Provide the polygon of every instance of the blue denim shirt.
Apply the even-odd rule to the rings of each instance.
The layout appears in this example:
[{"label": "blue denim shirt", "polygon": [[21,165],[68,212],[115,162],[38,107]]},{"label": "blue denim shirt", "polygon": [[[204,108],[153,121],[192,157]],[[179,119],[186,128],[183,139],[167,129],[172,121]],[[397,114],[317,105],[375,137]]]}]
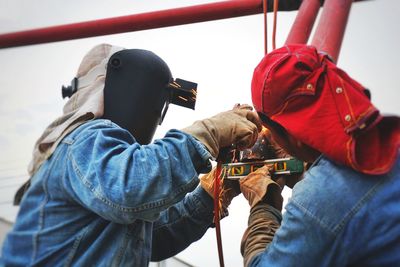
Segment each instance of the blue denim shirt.
[{"label": "blue denim shirt", "polygon": [[370,176],[361,174],[343,166],[339,166],[322,156],[305,175],[305,178],[294,187],[291,198],[286,206],[281,226],[276,233],[272,242],[266,250],[252,259],[250,266],[294,266],[298,267],[323,266],[374,266],[378,267],[391,266],[400,266],[400,158],[388,174],[379,176]]},{"label": "blue denim shirt", "polygon": [[210,170],[210,154],[202,144],[189,135],[177,130],[170,130],[164,138],[147,145],[139,146],[129,132],[106,120],[94,120],[79,127],[66,137],[59,145],[50,159],[46,161],[32,178],[32,184],[22,201],[16,223],[4,242],[0,265],[13,266],[147,266],[150,260],[158,261],[173,256],[201,237],[212,223],[213,200],[198,184],[198,173]]}]

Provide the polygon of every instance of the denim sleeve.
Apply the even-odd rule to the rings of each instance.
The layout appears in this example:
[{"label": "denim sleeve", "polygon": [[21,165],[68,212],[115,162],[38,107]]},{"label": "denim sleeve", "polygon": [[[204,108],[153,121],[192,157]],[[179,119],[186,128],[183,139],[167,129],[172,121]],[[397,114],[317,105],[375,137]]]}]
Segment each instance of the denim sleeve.
[{"label": "denim sleeve", "polygon": [[198,185],[198,172],[208,172],[211,166],[209,160],[211,156],[204,146],[192,137],[178,130],[171,130],[163,138],[148,145],[139,145],[128,132],[113,125],[97,124],[77,135],[75,140],[68,151],[67,177],[65,181],[67,189],[74,200],[106,219],[117,223],[128,224],[137,219],[142,219],[146,221],[155,221],[161,212],[182,199],[186,193],[191,191]]},{"label": "denim sleeve", "polygon": [[162,213],[159,219],[154,223],[152,245],[151,261],[160,261],[173,256],[182,251],[192,243],[198,240],[202,237],[213,222],[213,200],[201,186],[198,186],[194,191],[188,194],[183,200]]},{"label": "denim sleeve", "polygon": [[290,200],[285,209],[281,226],[277,231],[272,242],[267,248],[252,259],[249,266],[296,266],[300,267],[319,266],[329,266],[336,250],[334,241],[335,237],[331,232],[318,222],[317,218],[313,217],[299,205]]}]

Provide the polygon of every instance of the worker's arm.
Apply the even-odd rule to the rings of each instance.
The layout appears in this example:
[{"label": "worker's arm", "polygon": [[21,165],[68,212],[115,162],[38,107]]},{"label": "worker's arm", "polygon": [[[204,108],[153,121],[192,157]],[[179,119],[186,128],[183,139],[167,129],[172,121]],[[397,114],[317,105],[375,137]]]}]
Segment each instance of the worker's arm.
[{"label": "worker's arm", "polygon": [[198,240],[202,237],[213,222],[213,200],[201,186],[198,186],[194,191],[186,195],[186,196],[183,200],[162,213],[159,219],[154,224],[153,231],[152,246],[151,261],[160,261],[173,256],[182,251],[192,243]]},{"label": "worker's arm", "polygon": [[192,191],[198,184],[198,173],[209,171],[210,165],[209,160],[211,156],[202,144],[189,135],[177,130],[170,130],[165,137],[148,145],[139,145],[127,131],[116,126],[108,121],[103,120],[93,123],[76,135],[68,150],[68,174],[64,178],[65,187],[71,197],[80,204],[108,220],[119,223],[128,224],[137,219],[152,221],[156,220],[161,212],[170,206],[182,200],[186,193]]},{"label": "worker's arm", "polygon": [[[181,202],[162,213],[161,217],[154,223],[152,254],[152,260],[158,261],[175,255],[187,247],[188,245],[201,238],[209,227],[213,224],[213,206],[214,189],[216,174],[215,167],[211,172],[200,177],[200,184],[195,191],[187,195]],[[228,216],[228,208],[233,198],[240,194],[239,183],[236,181],[225,179],[221,181],[219,193],[220,218]]]},{"label": "worker's arm", "polygon": [[248,200],[251,210],[248,222],[248,227],[243,236],[241,244],[241,252],[244,258],[244,265],[248,266],[255,256],[261,252],[271,243],[276,231],[280,225],[281,217],[280,211],[282,208],[281,186],[271,179],[270,170],[272,170],[272,166],[265,166],[251,173],[246,177],[240,180],[240,189],[244,197]]}]

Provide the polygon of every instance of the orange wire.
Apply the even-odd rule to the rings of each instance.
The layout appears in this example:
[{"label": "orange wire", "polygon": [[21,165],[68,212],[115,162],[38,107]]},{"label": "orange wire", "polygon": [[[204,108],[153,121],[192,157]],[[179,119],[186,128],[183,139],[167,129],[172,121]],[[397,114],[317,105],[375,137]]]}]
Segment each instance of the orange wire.
[{"label": "orange wire", "polygon": [[220,222],[220,216],[219,211],[220,207],[219,204],[220,184],[222,165],[222,164],[221,160],[218,160],[214,179],[214,222],[216,230],[216,234],[218,251],[220,267],[224,267],[224,261],[222,243],[221,233]]},{"label": "orange wire", "polygon": [[264,21],[264,51],[266,55],[268,52],[267,35],[268,37],[267,24],[267,8],[268,8],[267,4],[267,0],[263,0],[263,5]]},{"label": "orange wire", "polygon": [[273,9],[274,15],[273,30],[272,43],[272,47],[274,51],[276,48],[276,34],[277,18],[277,14],[279,2],[279,0],[274,0],[274,4]]}]

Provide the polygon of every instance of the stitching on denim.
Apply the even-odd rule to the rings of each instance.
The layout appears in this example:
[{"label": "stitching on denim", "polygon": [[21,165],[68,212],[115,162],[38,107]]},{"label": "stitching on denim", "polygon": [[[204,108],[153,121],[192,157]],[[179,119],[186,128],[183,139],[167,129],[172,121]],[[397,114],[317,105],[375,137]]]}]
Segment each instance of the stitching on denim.
[{"label": "stitching on denim", "polygon": [[[307,209],[293,198],[291,198],[291,202],[298,208],[302,211],[312,219],[324,229],[329,233],[333,235],[334,237],[334,233],[333,232],[328,225],[325,224],[315,216]],[[323,159],[322,154],[313,164],[312,166],[315,166],[320,165],[324,163],[322,160]],[[307,172],[309,176],[313,176],[309,171]]]},{"label": "stitching on denim", "polygon": [[175,194],[171,197],[171,200],[164,199],[156,201],[145,203],[139,206],[135,207],[128,207],[117,204],[113,202],[107,198],[98,190],[94,187],[92,183],[85,178],[80,171],[76,162],[72,155],[70,155],[71,162],[74,170],[79,178],[82,182],[94,195],[98,199],[110,207],[119,210],[117,211],[130,212],[139,212],[145,210],[149,210],[154,209],[167,204],[172,203],[174,198],[175,198],[180,194],[184,193],[188,191],[188,189],[192,187],[194,183],[197,183],[197,176],[192,177],[191,181],[189,183],[185,184],[177,189]]},{"label": "stitching on denim", "polygon": [[356,204],[343,218],[338,224],[331,229],[330,227],[322,222],[307,209],[300,204],[300,203],[293,199],[291,199],[292,204],[293,204],[301,210],[307,215],[318,223],[323,228],[334,236],[336,236],[343,228],[350,219],[352,217],[359,211],[368,200],[372,198],[372,197],[383,184],[385,180],[386,179],[382,179],[382,180],[371,188]]},{"label": "stitching on denim", "polygon": [[[210,153],[201,142],[196,140],[194,137],[179,130],[176,131],[180,131],[178,132],[185,134],[190,142],[193,144],[196,149],[197,153],[199,153],[200,157],[205,160],[207,160],[211,158],[212,156]],[[202,151],[199,151],[200,150]]]},{"label": "stitching on denim", "polygon": [[139,212],[145,210],[154,209],[159,207],[160,206],[167,205],[173,203],[177,196],[178,196],[183,193],[185,193],[191,188],[198,183],[198,180],[196,175],[194,176],[193,176],[190,182],[186,184],[185,184],[177,189],[175,194],[168,200],[165,199],[157,201],[146,203],[134,208],[130,208],[124,207],[123,209],[120,205],[119,207],[121,210],[135,212]]},{"label": "stitching on denim", "polygon": [[128,227],[125,227],[126,231],[126,233],[124,236],[122,245],[120,245],[117,256],[114,259],[111,265],[112,266],[120,266],[121,264],[122,259],[125,252],[127,248],[128,244],[129,241],[131,237],[128,235],[129,231]]},{"label": "stitching on denim", "polygon": [[86,139],[90,136],[96,133],[91,130],[96,130],[96,127],[101,125],[110,126],[110,124],[108,124],[103,121],[98,121],[100,122],[93,123],[93,125],[89,125],[85,128],[78,132],[74,138],[74,143],[79,135],[79,139],[85,140]]},{"label": "stitching on denim", "polygon": [[[179,217],[175,218],[177,219],[173,221],[167,221],[169,222],[163,224],[159,224],[157,227],[153,226],[153,232],[155,232],[164,227],[167,227],[171,225],[176,223],[176,222],[181,220],[184,218],[189,218],[194,216],[199,215],[200,219],[206,218],[208,213],[204,211],[207,209],[207,204],[203,203],[201,199],[197,194],[192,194],[191,192],[191,197],[189,201],[193,201],[195,205],[191,205],[191,207],[195,207],[191,212],[190,214],[186,212],[186,209],[184,209],[185,212]],[[201,209],[205,209],[202,211],[201,210]]]},{"label": "stitching on denim", "polygon": [[[68,163],[67,163],[62,166],[63,170],[64,171],[60,174],[60,178],[62,186],[60,186],[60,187],[67,199],[67,200],[73,202],[71,203],[76,203],[76,201],[70,194],[67,189],[67,182],[68,172],[67,174]],[[66,158],[69,159],[70,159],[70,153],[71,155],[70,148],[71,147],[68,147],[66,153]]]},{"label": "stitching on denim", "polygon": [[[85,139],[94,133],[89,130],[98,126],[108,126],[106,127],[114,126],[120,128],[120,127],[109,120],[101,119],[96,119],[85,123],[81,125],[71,133],[71,136],[68,135],[67,137],[62,140],[62,142],[71,145],[75,142],[78,135],[80,139]],[[82,127],[82,129],[76,130],[80,127]],[[88,134],[84,132],[89,131]]]},{"label": "stitching on denim", "polygon": [[338,234],[343,228],[348,221],[363,207],[366,202],[372,198],[372,197],[378,190],[383,184],[385,181],[385,179],[382,179],[370,189],[367,192],[356,204],[343,218],[334,228],[333,230],[335,234]]},{"label": "stitching on denim", "polygon": [[47,181],[50,174],[51,169],[53,168],[58,159],[60,155],[60,153],[55,153],[57,154],[52,156],[54,157],[52,160],[51,164],[44,174],[43,175],[43,181],[42,179],[41,184],[44,194],[44,198],[40,205],[38,223],[38,228],[39,228],[34,235],[32,240],[33,244],[33,248],[31,260],[32,263],[36,259],[38,247],[38,241],[40,233],[43,229],[44,223],[44,208],[47,203],[49,199],[47,188]]},{"label": "stitching on denim", "polygon": [[66,261],[64,265],[65,267],[67,266],[71,266],[72,264],[73,257],[74,257],[77,250],[79,246],[81,241],[88,231],[89,227],[88,225],[87,227],[85,227],[77,237],[74,242],[71,250],[68,254]]},{"label": "stitching on denim", "polygon": [[327,225],[325,224],[315,216],[307,209],[304,207],[299,203],[293,199],[291,199],[291,203],[302,211],[309,217],[319,225],[326,231],[333,236],[335,236],[335,234],[333,230]]}]

